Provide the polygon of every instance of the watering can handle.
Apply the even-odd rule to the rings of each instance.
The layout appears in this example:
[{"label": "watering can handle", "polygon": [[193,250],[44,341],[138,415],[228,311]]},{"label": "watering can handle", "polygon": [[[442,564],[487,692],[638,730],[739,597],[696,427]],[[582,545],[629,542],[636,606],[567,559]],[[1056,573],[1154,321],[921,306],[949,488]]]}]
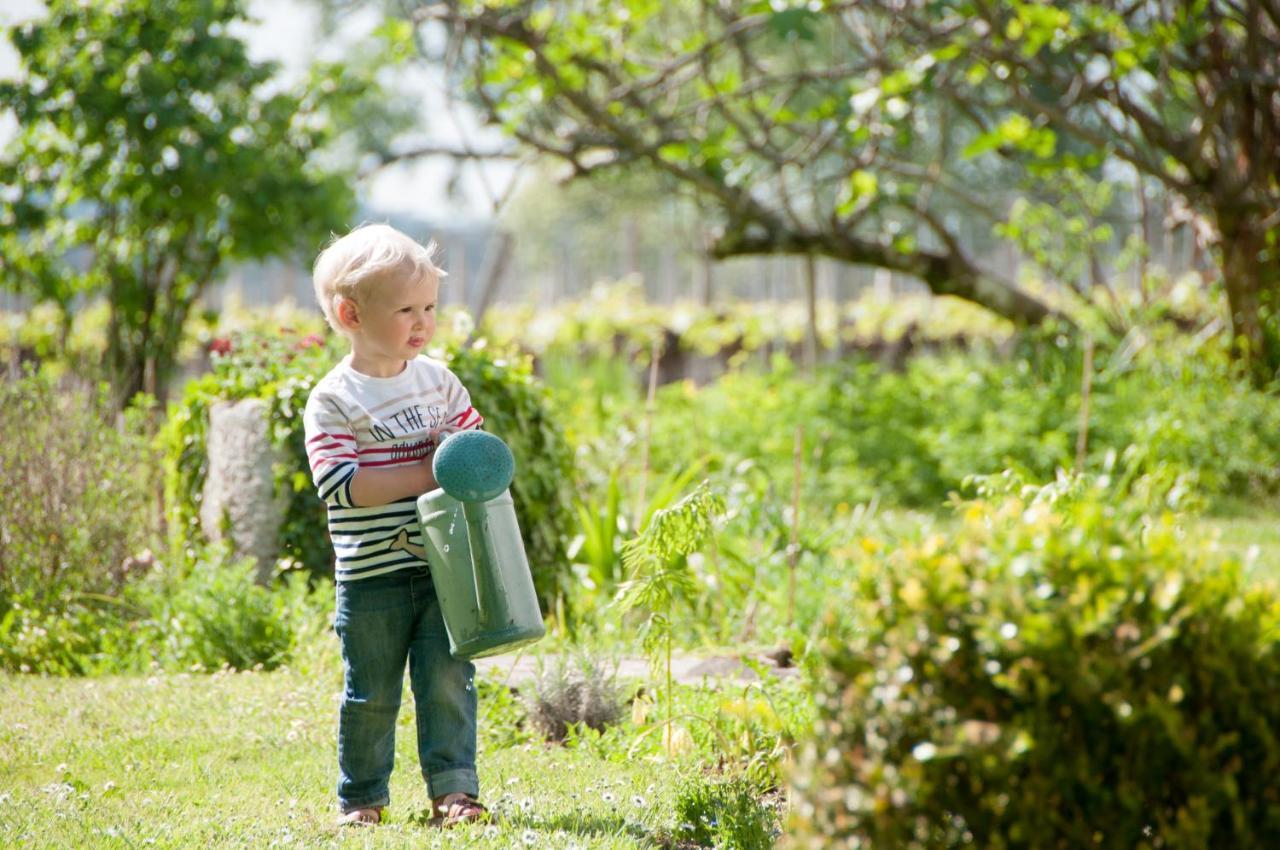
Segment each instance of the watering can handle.
[{"label": "watering can handle", "polygon": [[488,548],[488,519],[484,502],[461,502],[468,534],[473,567],[472,571],[478,619],[483,622],[486,618],[484,607],[483,569],[479,569],[475,559],[492,550]]}]

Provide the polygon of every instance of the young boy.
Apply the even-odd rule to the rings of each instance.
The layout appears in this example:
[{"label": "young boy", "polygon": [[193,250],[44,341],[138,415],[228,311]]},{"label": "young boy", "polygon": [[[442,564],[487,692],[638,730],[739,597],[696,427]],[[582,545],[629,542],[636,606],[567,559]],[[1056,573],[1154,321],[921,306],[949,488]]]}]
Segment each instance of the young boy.
[{"label": "young boy", "polygon": [[306,443],[314,483],[328,507],[328,524],[336,556],[336,631],[341,643],[344,677],[338,729],[338,797],[343,824],[374,825],[382,820],[394,758],[394,734],[407,661],[416,708],[419,761],[433,801],[433,822],[443,826],[488,816],[479,801],[475,767],[477,703],[471,662],[453,659],[431,581],[415,510],[416,497],[436,487],[430,465],[434,450],[447,433],[479,427],[483,422],[458,378],[442,364],[421,354],[435,332],[438,285],[445,273],[433,264],[434,242],[426,248],[388,225],[364,225],[331,243],[316,259],[314,289],[328,323],[350,341],[351,352],[314,387],[304,413]]}]

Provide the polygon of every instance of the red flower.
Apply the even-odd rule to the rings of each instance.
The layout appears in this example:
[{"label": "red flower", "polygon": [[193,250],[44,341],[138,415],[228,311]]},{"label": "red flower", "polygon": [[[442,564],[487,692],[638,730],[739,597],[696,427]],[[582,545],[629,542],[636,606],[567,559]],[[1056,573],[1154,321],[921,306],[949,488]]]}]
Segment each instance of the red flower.
[{"label": "red flower", "polygon": [[313,333],[306,336],[296,343],[294,347],[298,350],[303,350],[312,347],[321,346],[325,343],[322,336]]},{"label": "red flower", "polygon": [[212,354],[223,355],[225,356],[231,352],[232,348],[231,340],[228,338],[213,338],[209,344],[209,349]]}]

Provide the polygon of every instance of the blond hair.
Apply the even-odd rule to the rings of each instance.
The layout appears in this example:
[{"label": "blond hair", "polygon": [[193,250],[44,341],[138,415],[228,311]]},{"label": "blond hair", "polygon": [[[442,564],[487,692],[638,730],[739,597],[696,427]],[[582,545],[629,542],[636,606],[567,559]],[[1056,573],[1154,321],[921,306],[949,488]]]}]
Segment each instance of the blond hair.
[{"label": "blond hair", "polygon": [[337,318],[338,304],[345,299],[358,304],[380,283],[390,279],[439,280],[447,274],[434,263],[438,244],[433,240],[425,247],[397,229],[385,224],[362,224],[344,236],[335,239],[318,255],[313,268],[313,283],[317,300],[329,325],[337,332],[347,333]]}]

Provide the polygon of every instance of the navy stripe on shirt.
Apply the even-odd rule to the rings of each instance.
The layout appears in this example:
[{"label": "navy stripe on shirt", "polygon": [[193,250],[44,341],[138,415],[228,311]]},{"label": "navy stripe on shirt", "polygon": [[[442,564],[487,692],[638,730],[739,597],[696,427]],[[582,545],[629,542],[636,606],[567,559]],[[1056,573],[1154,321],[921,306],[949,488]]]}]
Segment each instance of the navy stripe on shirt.
[{"label": "navy stripe on shirt", "polygon": [[[381,551],[359,557],[340,557],[337,564],[338,569],[345,571],[349,570],[353,567],[366,566],[368,562],[380,557],[385,557],[388,555],[399,552],[400,550],[385,549]],[[415,560],[420,562],[421,560],[409,553],[404,553]]]},{"label": "navy stripe on shirt", "polygon": [[[414,511],[399,510],[379,512],[350,517],[332,516],[333,512],[338,510],[347,511],[354,510],[358,508],[329,505],[330,514],[329,523],[342,523],[363,522],[371,520],[403,516]],[[417,502],[413,496],[407,499],[399,500],[380,507],[389,507],[393,505],[405,505]]]},{"label": "navy stripe on shirt", "polygon": [[316,484],[317,488],[323,488],[326,483],[335,475],[348,470],[353,465],[349,462],[335,463],[330,469],[325,472],[317,479]]},{"label": "navy stripe on shirt", "polygon": [[402,559],[351,570],[343,570],[340,565],[337,571],[338,579],[354,577],[376,570],[392,566],[396,567],[414,565],[419,566],[423,565],[423,561],[413,556],[408,556]]},{"label": "navy stripe on shirt", "polygon": [[395,531],[410,526],[410,536],[416,535],[420,537],[420,531],[417,527],[416,518],[412,518],[406,517],[403,522],[392,525],[365,528],[361,528],[347,532],[331,532],[331,536],[355,536],[370,533],[375,533],[389,531]]},{"label": "navy stripe on shirt", "polygon": [[346,470],[346,475],[330,486],[328,490],[321,490],[320,495],[321,499],[326,500],[341,488],[347,496],[346,502],[349,503],[349,489],[345,489],[344,486],[348,488],[351,480],[355,474],[355,465],[350,465]]}]

